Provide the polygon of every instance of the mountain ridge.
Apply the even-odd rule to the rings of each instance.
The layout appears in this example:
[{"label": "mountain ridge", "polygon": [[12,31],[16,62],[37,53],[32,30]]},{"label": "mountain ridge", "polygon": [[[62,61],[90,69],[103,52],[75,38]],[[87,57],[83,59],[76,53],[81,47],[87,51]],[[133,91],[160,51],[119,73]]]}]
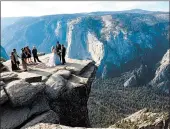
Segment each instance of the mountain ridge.
[{"label": "mountain ridge", "polygon": [[[125,13],[120,13],[108,14],[96,15],[98,14],[90,15],[86,14],[56,15],[37,17],[31,18],[24,18],[18,21],[2,30],[2,44],[5,48],[8,54],[15,47],[19,52],[22,47],[30,45],[30,47],[35,46],[38,48],[38,51],[42,51],[46,53],[50,53],[50,48],[56,44],[56,41],[59,41],[67,47],[67,56],[72,58],[83,59],[91,59],[100,64],[99,71],[104,72],[104,66],[109,72],[110,66],[110,65],[114,65],[115,69],[119,68],[124,65],[137,58],[143,53],[147,54],[147,56],[155,56],[156,61],[154,63],[160,59],[167,49],[169,40],[168,37],[168,28],[169,20],[168,18],[169,14],[164,13],[159,13],[148,14],[132,13],[133,14]],[[160,53],[155,52],[161,48]],[[149,57],[145,59],[149,62]],[[74,51],[79,48],[78,52]],[[113,73],[113,69],[110,72]]]},{"label": "mountain ridge", "polygon": [[157,12],[162,13],[169,13],[166,11],[153,11],[141,9],[136,8],[138,9],[125,10],[119,11],[95,11],[89,12],[75,13],[70,13],[66,14],[68,13],[60,14],[52,14],[48,15],[34,16],[23,16],[19,17],[21,16],[11,17],[1,17],[2,19],[5,18],[5,19],[12,18],[27,18],[31,17],[29,18],[34,17],[40,17],[51,16],[66,15],[73,15],[78,14],[82,15],[83,14],[98,13],[109,13],[118,12],[116,13],[125,12],[132,12],[133,14],[133,10],[135,13],[135,11],[139,13],[150,12],[159,13]]}]

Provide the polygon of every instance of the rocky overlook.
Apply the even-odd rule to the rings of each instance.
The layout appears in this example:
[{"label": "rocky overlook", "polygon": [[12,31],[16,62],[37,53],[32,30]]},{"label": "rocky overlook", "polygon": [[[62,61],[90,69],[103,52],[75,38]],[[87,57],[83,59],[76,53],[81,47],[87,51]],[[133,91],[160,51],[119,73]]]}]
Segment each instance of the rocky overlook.
[{"label": "rocky overlook", "polygon": [[[45,55],[39,57],[42,63],[29,65],[29,70],[25,72],[20,71],[12,72],[10,66],[10,59],[2,64],[1,65],[1,77],[0,81],[1,91],[0,103],[1,107],[1,129],[48,129],[67,128],[71,128],[84,129],[84,127],[91,127],[89,120],[88,113],[87,102],[89,98],[89,94],[91,90],[91,85],[94,79],[94,75],[97,68],[94,62],[90,60],[81,60],[71,59],[67,58],[67,62],[66,65],[60,65],[55,67],[49,68],[45,65],[48,61],[50,54]],[[126,118],[116,122],[116,123],[109,127],[115,129],[139,129],[157,129],[168,128],[170,122],[168,114],[164,112],[159,113],[155,113],[151,112],[146,109],[143,109],[131,115]]]},{"label": "rocky overlook", "polygon": [[88,127],[90,126],[88,118],[87,102],[90,91],[91,84],[93,80],[94,74],[96,70],[96,67],[93,61],[89,60],[85,60],[67,59],[66,65],[61,65],[51,68],[47,68],[45,64],[47,63],[50,54],[39,57],[42,63],[37,64],[29,65],[29,70],[26,72],[19,71],[15,72],[12,72],[10,66],[11,68],[10,60],[5,62],[1,66],[1,77],[0,81],[1,91],[0,103],[1,107],[1,129],[12,129],[21,128],[23,129],[41,122],[44,123],[50,123],[66,125],[71,126],[84,127]]}]

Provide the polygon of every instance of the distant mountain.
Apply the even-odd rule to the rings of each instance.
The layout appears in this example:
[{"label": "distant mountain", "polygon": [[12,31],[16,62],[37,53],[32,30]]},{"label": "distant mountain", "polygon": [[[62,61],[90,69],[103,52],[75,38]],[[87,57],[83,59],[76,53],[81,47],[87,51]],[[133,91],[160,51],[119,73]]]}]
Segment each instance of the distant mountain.
[{"label": "distant mountain", "polygon": [[[139,9],[133,9],[131,10],[127,10],[126,13],[138,13],[145,14],[154,13],[154,11],[150,11]],[[124,12],[126,11],[122,11],[120,12]]]},{"label": "distant mountain", "polygon": [[23,18],[15,17],[9,17],[11,18],[5,17],[5,18],[1,18],[1,30],[2,30],[8,26],[13,24],[19,20]]},{"label": "distant mountain", "polygon": [[4,48],[0,45],[0,49],[1,53],[0,52],[0,57],[6,60],[10,58],[9,57],[6,52]]},{"label": "distant mountain", "polygon": [[[71,58],[84,59],[92,59],[98,63],[99,67],[98,73],[110,76],[129,69],[139,64],[141,55],[145,57],[144,58],[145,62],[152,66],[154,64],[159,61],[168,48],[169,38],[168,40],[169,33],[168,29],[169,21],[169,12],[154,12],[136,9],[132,10],[113,12],[94,12],[90,13],[70,14],[51,15],[47,16],[35,17],[28,17],[20,19],[9,25],[2,25],[4,29],[2,31],[2,45],[4,46],[8,53],[15,47],[19,52],[22,47],[29,45],[31,48],[34,44],[38,49],[38,51],[49,53],[52,45],[55,45],[58,40],[67,47],[67,56]],[[152,57],[152,61],[150,60]]]}]

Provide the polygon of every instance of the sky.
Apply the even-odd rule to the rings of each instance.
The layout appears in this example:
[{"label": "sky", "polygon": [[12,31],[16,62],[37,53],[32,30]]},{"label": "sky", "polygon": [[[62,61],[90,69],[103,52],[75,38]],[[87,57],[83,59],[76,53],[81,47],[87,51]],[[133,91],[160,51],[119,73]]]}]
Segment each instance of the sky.
[{"label": "sky", "polygon": [[169,10],[169,1],[1,1],[1,17],[12,17],[31,16],[39,16],[55,14],[67,14],[78,13],[87,12],[106,11],[118,11],[134,9],[140,9],[154,11],[163,11],[168,12]]}]

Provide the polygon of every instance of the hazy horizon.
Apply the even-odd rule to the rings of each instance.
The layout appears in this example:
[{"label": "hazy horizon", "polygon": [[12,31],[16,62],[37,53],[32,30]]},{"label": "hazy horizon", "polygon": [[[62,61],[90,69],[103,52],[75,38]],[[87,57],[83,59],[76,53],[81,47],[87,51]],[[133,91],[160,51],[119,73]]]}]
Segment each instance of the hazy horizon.
[{"label": "hazy horizon", "polygon": [[169,12],[169,1],[118,1],[69,1],[34,1],[2,1],[1,4],[1,16],[2,18],[15,17],[36,17],[49,15],[66,14],[75,14],[82,13],[101,12],[105,12],[124,11],[128,10],[139,9],[149,11],[154,11]]}]

